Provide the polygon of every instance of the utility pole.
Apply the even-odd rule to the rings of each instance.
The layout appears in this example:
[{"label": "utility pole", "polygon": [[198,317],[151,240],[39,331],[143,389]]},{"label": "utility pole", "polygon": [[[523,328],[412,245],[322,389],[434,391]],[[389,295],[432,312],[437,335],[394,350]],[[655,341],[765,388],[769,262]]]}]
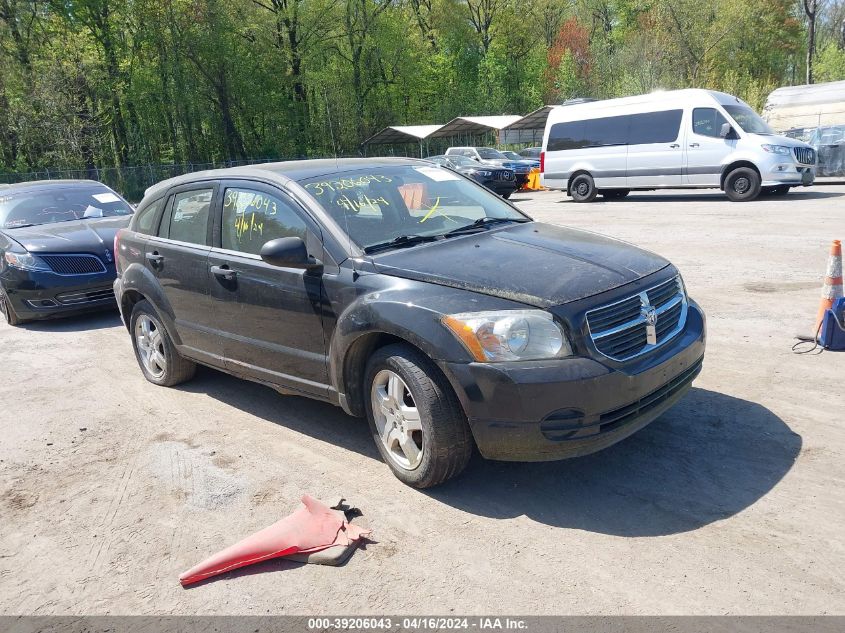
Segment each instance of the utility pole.
[{"label": "utility pole", "polygon": [[813,84],[813,60],[815,53],[815,30],[817,13],[819,0],[803,0],[803,8],[808,20],[808,39],[807,48],[806,71],[806,84]]}]

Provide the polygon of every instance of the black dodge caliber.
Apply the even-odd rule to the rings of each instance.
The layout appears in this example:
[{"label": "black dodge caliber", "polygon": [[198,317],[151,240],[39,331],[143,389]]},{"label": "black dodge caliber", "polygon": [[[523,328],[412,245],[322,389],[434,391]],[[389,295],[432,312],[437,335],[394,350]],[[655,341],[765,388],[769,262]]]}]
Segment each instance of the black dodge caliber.
[{"label": "black dodge caliber", "polygon": [[537,223],[496,195],[456,172],[423,161],[379,158],[291,162],[197,173],[160,183],[148,191],[128,229],[118,232],[116,294],[142,373],[154,384],[170,386],[191,378],[196,362],[291,393],[329,401],[355,416],[367,416],[378,450],[399,479],[415,487],[431,487],[461,472],[476,445],[483,457],[502,460],[551,460],[587,454],[611,445],[648,424],[681,398],[701,369],[705,344],[704,314],[688,296],[678,270],[658,255],[592,233]]},{"label": "black dodge caliber", "polygon": [[113,255],[114,236],[119,229],[128,226],[133,209],[125,200],[103,184],[93,181],[35,181],[0,187],[0,310],[8,323],[14,325],[30,320],[110,307],[114,307],[113,282],[115,278]]}]

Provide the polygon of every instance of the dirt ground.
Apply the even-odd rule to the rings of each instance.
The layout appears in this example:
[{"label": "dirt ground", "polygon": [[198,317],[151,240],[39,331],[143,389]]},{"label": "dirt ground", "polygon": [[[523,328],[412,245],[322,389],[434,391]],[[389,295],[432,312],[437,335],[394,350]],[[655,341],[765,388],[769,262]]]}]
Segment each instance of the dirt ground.
[{"label": "dirt ground", "polygon": [[[537,220],[586,228],[618,237],[666,255],[681,269],[690,292],[708,313],[709,339],[704,371],[687,397],[652,425],[609,450],[577,460],[540,464],[492,463],[476,458],[462,477],[427,493],[404,487],[379,460],[365,423],[329,405],[292,397],[206,369],[182,388],[160,389],[144,381],[116,313],[12,327],[0,323],[0,614],[845,614],[845,353],[797,356],[790,351],[793,333],[812,329],[830,240],[845,237],[845,187],[826,185],[739,205],[714,192],[634,193],[625,201],[576,205],[554,191],[514,197]],[[178,574],[217,550],[291,512],[304,492],[331,503],[342,497],[361,509],[375,539],[340,569],[271,561],[186,590],[178,585]]]}]

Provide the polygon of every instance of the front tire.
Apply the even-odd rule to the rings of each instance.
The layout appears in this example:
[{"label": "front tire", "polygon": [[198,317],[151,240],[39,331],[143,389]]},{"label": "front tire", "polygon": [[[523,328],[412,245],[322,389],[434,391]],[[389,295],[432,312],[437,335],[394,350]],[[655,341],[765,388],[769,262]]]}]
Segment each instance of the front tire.
[{"label": "front tire", "polygon": [[138,363],[146,379],[156,385],[170,387],[189,380],[194,376],[196,369],[195,363],[183,358],[177,351],[174,344],[153,307],[148,301],[142,300],[134,305],[131,316],[130,324],[133,346]]},{"label": "front tire", "polygon": [[380,454],[398,479],[408,485],[421,489],[437,485],[459,474],[466,466],[472,454],[473,442],[469,426],[457,397],[443,374],[428,358],[411,346],[403,344],[393,344],[377,350],[367,364],[365,384],[366,411],[371,431]]},{"label": "front tire", "polygon": [[7,324],[11,326],[16,326],[26,322],[19,317],[14,310],[8,297],[2,287],[0,287],[0,310]]},{"label": "front tire", "polygon": [[730,172],[727,176],[724,183],[724,189],[725,193],[730,200],[738,202],[751,201],[759,196],[761,189],[761,182],[759,174],[753,169],[746,167],[740,167]]},{"label": "front tire", "polygon": [[569,187],[569,196],[576,202],[592,202],[598,194],[593,177],[587,173],[582,173],[575,176],[572,180]]}]

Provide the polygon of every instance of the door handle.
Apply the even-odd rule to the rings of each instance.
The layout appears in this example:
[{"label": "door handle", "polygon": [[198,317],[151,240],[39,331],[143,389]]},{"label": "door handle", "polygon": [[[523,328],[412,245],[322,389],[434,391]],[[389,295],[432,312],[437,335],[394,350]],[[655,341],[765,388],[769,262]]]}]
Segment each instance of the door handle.
[{"label": "door handle", "polygon": [[700,146],[699,143],[692,143],[688,146],[691,147],[698,147]]},{"label": "door handle", "polygon": [[160,264],[165,258],[157,252],[159,251],[155,251],[151,253],[149,252],[145,254],[146,259],[154,265]]},{"label": "door handle", "polygon": [[679,148],[681,144],[675,143],[669,145],[670,148]]},{"label": "door handle", "polygon": [[237,276],[237,272],[229,268],[228,265],[218,266],[210,266],[210,272],[216,276],[228,281],[234,280]]}]

